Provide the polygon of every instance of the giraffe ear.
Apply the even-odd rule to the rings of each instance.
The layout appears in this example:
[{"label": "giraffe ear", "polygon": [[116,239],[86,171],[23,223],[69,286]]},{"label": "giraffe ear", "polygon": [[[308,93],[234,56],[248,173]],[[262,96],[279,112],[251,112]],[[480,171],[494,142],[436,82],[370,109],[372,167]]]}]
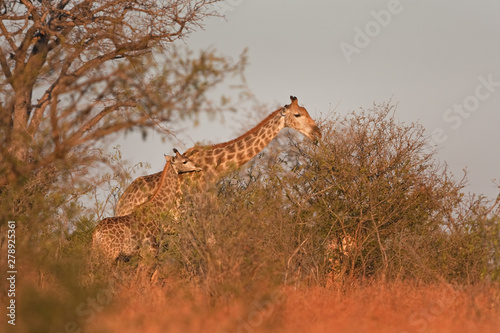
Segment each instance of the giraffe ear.
[{"label": "giraffe ear", "polygon": [[181,156],[181,155],[177,149],[175,148],[173,148],[173,150],[177,157]]},{"label": "giraffe ear", "polygon": [[281,112],[280,113],[283,118],[286,114],[286,111],[288,107],[288,105],[286,105],[281,108]]}]

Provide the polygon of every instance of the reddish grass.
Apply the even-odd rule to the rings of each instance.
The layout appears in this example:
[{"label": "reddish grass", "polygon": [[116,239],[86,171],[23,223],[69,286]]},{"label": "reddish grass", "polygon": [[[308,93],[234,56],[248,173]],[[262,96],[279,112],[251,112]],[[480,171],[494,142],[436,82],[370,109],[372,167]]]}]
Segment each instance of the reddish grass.
[{"label": "reddish grass", "polygon": [[[125,282],[111,279],[100,288],[74,295],[54,279],[46,277],[41,280],[35,273],[29,274],[26,266],[24,279],[19,281],[17,299],[19,310],[16,327],[2,326],[18,332],[165,332],[323,332],[410,332],[500,332],[500,289],[499,285],[453,286],[445,284],[422,284],[407,282],[372,282],[355,285],[333,285],[327,288],[317,287],[282,287],[278,291],[257,289],[256,293],[242,292],[236,296],[226,298],[209,296],[189,282],[166,280],[152,286],[148,278],[138,277]],[[94,312],[89,300],[101,302]],[[6,299],[3,293],[0,297],[1,304],[5,304]],[[77,312],[79,305],[84,312]]]},{"label": "reddish grass", "polygon": [[214,305],[202,292],[176,287],[172,284],[161,287],[126,288],[118,292],[108,308],[97,315],[85,328],[86,332],[265,332],[484,332],[500,332],[500,290],[494,286],[480,287],[455,288],[445,284],[433,285],[420,285],[405,283],[377,283],[371,285],[336,288],[309,287],[296,289],[287,287],[264,298],[241,297],[228,301],[218,301]]}]

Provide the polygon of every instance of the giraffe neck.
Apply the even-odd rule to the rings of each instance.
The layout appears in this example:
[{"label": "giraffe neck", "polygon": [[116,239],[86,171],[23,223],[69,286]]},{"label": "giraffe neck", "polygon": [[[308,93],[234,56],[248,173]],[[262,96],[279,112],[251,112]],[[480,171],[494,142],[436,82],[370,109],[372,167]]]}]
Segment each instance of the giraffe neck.
[{"label": "giraffe neck", "polygon": [[172,192],[172,186],[178,186],[177,181],[178,174],[169,160],[166,164],[161,174],[161,177],[158,185],[155,191],[151,197],[145,202],[138,206],[141,210],[146,210],[150,214],[159,214],[163,212],[173,201],[175,197],[176,189]]},{"label": "giraffe neck", "polygon": [[192,148],[186,152],[186,156],[198,164],[203,166],[204,170],[216,173],[221,173],[232,167],[239,167],[246,163],[264,149],[272,140],[285,126],[284,118],[281,115],[281,108],[271,114],[256,126],[241,136],[231,141],[207,147],[196,147]]}]

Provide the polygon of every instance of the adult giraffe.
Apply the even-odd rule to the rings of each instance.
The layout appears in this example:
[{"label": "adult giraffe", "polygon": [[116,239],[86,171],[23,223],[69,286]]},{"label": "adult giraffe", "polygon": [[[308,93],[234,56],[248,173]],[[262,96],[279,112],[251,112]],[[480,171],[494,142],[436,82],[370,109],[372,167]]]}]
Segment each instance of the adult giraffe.
[{"label": "adult giraffe", "polygon": [[[305,108],[300,106],[296,97],[290,95],[291,103],[274,111],[256,126],[241,136],[231,141],[214,145],[193,147],[187,150],[184,155],[202,168],[202,173],[214,179],[231,168],[237,168],[245,164],[265,148],[278,133],[285,127],[292,128],[302,133],[313,140],[321,139],[321,132]],[[125,191],[118,202],[115,215],[120,216],[129,214],[133,208],[146,200],[158,185],[161,177],[161,172],[137,178]]]}]

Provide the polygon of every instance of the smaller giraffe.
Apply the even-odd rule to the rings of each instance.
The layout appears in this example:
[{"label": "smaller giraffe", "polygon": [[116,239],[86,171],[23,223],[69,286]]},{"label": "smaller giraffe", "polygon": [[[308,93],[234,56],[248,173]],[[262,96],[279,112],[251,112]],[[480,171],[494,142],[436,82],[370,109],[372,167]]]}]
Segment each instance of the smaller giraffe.
[{"label": "smaller giraffe", "polygon": [[108,258],[113,260],[122,259],[126,261],[132,256],[140,253],[141,250],[147,246],[150,254],[155,258],[158,253],[158,238],[161,233],[161,219],[166,217],[171,211],[171,209],[178,198],[179,186],[179,173],[196,172],[202,170],[197,165],[174,149],[176,156],[172,157],[165,155],[166,160],[166,164],[162,172],[161,181],[154,194],[144,203],[134,209],[132,213],[122,216],[106,218],[99,223],[95,229],[93,235],[93,245],[94,250],[99,250]]}]

